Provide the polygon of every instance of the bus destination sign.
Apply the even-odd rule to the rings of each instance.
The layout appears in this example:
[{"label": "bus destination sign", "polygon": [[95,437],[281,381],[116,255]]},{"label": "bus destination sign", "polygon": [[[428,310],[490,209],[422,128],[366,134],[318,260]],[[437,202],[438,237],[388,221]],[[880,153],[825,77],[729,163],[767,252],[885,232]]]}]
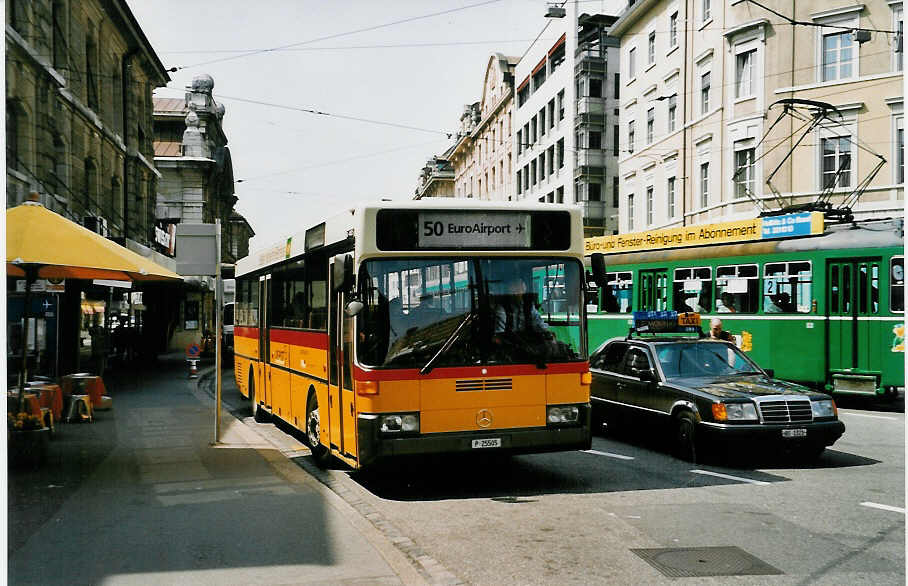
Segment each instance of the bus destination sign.
[{"label": "bus destination sign", "polygon": [[506,248],[531,248],[531,214],[510,212],[496,213],[473,213],[457,211],[455,212],[420,212],[418,223],[418,245],[422,248],[483,249]]}]

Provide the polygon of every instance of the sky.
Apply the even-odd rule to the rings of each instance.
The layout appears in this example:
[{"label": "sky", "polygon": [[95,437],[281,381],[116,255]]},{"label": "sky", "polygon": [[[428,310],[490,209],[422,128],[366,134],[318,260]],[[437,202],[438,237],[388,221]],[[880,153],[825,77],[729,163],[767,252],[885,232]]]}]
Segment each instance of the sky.
[{"label": "sky", "polygon": [[[495,53],[519,57],[541,33],[540,41],[555,41],[544,36],[546,0],[381,0],[126,0],[165,68],[178,67],[167,87],[156,90],[155,97],[182,97],[193,77],[204,72],[214,77],[214,98],[227,108],[223,124],[232,157],[238,210],[257,232],[250,244],[250,251],[269,245],[357,202],[412,198],[421,168],[431,156],[443,153],[453,142],[446,134],[456,132],[464,105],[480,100],[488,57]],[[597,12],[599,0],[582,0],[583,12]],[[306,113],[299,109],[313,110],[331,115]]]}]

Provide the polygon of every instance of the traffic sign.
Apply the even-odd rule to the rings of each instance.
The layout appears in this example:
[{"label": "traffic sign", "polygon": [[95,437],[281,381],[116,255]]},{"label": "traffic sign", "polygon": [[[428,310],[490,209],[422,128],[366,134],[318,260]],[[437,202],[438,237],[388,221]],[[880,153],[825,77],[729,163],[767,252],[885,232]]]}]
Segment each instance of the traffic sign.
[{"label": "traffic sign", "polygon": [[199,356],[201,351],[199,345],[196,343],[190,343],[186,349],[186,354],[188,358],[195,358]]}]

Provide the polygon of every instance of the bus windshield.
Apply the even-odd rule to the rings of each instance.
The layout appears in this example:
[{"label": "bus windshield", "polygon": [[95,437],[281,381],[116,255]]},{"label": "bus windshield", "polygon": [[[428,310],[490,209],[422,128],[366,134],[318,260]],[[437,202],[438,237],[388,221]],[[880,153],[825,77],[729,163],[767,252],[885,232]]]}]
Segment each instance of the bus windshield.
[{"label": "bus windshield", "polygon": [[360,267],[358,291],[365,308],[357,316],[357,353],[360,364],[373,367],[412,368],[473,365],[529,363],[541,366],[551,362],[586,360],[586,342],[581,324],[582,268],[577,260],[561,258],[534,258],[530,259],[498,258],[467,259],[453,258],[369,260]]}]

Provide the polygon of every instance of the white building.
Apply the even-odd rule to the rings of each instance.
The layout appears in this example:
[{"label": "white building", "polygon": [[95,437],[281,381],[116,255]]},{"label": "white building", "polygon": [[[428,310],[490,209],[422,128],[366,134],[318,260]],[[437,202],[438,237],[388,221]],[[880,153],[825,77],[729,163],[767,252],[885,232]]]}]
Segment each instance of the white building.
[{"label": "white building", "polygon": [[617,40],[605,34],[617,17],[602,14],[617,14],[624,5],[620,2],[589,2],[567,1],[562,11],[552,7],[544,30],[517,63],[515,74],[516,96],[513,118],[514,182],[516,198],[561,203],[577,203],[583,205],[587,236],[610,234],[616,230],[618,181],[614,140],[617,128],[615,89],[619,81]]}]

